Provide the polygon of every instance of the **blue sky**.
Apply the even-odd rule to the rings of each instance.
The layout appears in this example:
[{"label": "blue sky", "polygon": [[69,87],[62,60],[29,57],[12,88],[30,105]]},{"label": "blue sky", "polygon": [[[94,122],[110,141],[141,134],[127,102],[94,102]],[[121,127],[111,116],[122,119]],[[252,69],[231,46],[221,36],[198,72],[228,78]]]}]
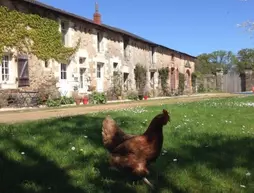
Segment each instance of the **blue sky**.
[{"label": "blue sky", "polygon": [[[162,0],[158,1],[152,0],[98,0],[100,13],[102,14],[102,23],[120,28],[141,36],[156,43],[196,56],[202,53],[211,52],[217,50],[230,50],[236,53],[239,50],[243,48],[254,48],[254,39],[250,39],[250,34],[243,29],[236,26],[238,24],[249,19],[254,20],[254,14],[253,10],[254,4],[254,0],[250,0],[246,1],[242,0]],[[92,19],[95,7],[95,0],[39,0],[42,2],[88,18]]]}]

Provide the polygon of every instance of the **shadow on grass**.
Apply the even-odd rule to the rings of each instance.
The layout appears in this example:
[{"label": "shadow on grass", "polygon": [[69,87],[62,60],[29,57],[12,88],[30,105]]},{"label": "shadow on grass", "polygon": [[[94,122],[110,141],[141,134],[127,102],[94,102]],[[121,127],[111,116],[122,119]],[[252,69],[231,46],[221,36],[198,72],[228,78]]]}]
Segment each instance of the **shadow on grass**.
[{"label": "shadow on grass", "polygon": [[[50,155],[46,156],[40,152],[34,147],[24,143],[22,136],[28,133],[33,137],[39,134],[44,137],[37,140],[37,145],[42,146],[57,139],[56,132],[60,133],[65,137],[54,147],[54,151],[65,151],[67,144],[74,139],[87,134],[89,143],[95,151],[99,149],[103,148],[101,134],[101,124],[104,117],[97,117],[87,116],[79,116],[48,120],[23,125],[20,129],[27,132],[19,132],[19,126],[10,126],[3,132],[0,131],[0,141],[7,141],[6,147],[0,145],[0,193],[44,192],[79,193],[92,192],[86,187],[91,185],[95,187],[97,192],[120,192],[122,193],[149,192],[149,188],[132,176],[126,173],[109,170],[106,154],[96,154],[91,153],[74,157],[73,158],[77,164],[79,171],[83,169],[78,164],[84,162],[93,163],[92,167],[94,167],[100,174],[93,177],[88,177],[88,182],[81,184],[75,184],[74,177],[70,174],[68,169],[62,167],[54,161]],[[205,134],[199,137],[191,136],[186,137],[186,143],[179,146],[175,149],[167,149],[168,153],[157,160],[157,163],[150,166],[151,175],[149,176],[149,180],[156,184],[157,188],[156,192],[161,192],[166,190],[175,193],[182,193],[193,192],[192,187],[180,186],[172,176],[167,174],[174,170],[187,170],[198,163],[203,164],[212,171],[217,171],[221,173],[232,172],[233,167],[254,168],[254,164],[253,160],[254,156],[254,141],[252,137],[238,138],[238,139],[227,136]],[[9,149],[23,150],[26,154],[27,160],[23,160],[11,159],[8,155]],[[130,130],[136,120],[129,117],[116,117],[117,121],[121,123],[121,127]],[[213,188],[209,176],[205,177],[200,175],[200,173],[192,171],[192,177],[211,188]],[[223,192],[233,192],[236,190],[230,189]],[[178,159],[177,163],[171,161],[175,158]],[[165,136],[165,140],[169,140],[170,136]],[[156,177],[156,170],[160,175]],[[199,144],[198,147],[191,144]],[[251,176],[252,181],[254,176]]]},{"label": "shadow on grass", "polygon": [[[57,163],[50,156],[46,156],[39,151],[34,145],[28,145],[23,138],[23,136],[27,138],[29,134],[31,139],[39,135],[44,137],[38,137],[36,144],[38,146],[43,146],[48,143],[52,142],[53,145],[56,138],[60,138],[54,134],[58,132],[65,136],[56,145],[52,151],[64,151],[72,140],[81,136],[84,136],[84,129],[88,135],[89,143],[95,151],[99,148],[103,148],[101,133],[101,124],[104,117],[97,117],[87,116],[64,117],[64,118],[47,120],[31,123],[27,123],[19,125],[0,125],[0,137],[0,141],[5,143],[0,146],[0,193],[46,192],[77,193],[91,192],[86,189],[86,183],[81,186],[77,186],[70,175],[68,166],[62,167]],[[117,122],[120,122],[122,127],[130,127],[132,120],[127,117],[117,117]],[[125,187],[124,183],[120,184],[115,183],[114,187],[117,190],[121,190],[125,192],[131,192],[131,187]],[[98,192],[104,192],[104,187],[98,178],[98,182],[93,181],[97,185]],[[8,150],[16,151],[19,155],[15,158],[8,156]],[[92,155],[86,158],[83,156],[80,162],[84,161],[93,162],[94,156]],[[18,158],[21,152],[20,150],[26,153],[22,158]],[[106,168],[106,157],[101,157],[101,160],[104,162]],[[1,131],[2,127],[5,131]]]}]

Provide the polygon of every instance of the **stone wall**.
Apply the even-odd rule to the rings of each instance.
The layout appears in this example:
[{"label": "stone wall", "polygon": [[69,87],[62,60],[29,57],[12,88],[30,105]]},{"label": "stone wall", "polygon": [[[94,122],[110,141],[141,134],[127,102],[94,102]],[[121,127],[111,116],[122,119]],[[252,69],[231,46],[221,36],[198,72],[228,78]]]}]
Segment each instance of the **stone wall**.
[{"label": "stone wall", "polygon": [[[111,85],[111,77],[113,74],[113,64],[117,63],[117,69],[125,73],[129,73],[128,80],[130,80],[130,89],[135,89],[134,69],[137,64],[144,65],[147,69],[147,85],[150,85],[150,76],[153,71],[154,73],[154,81],[156,90],[160,87],[158,77],[158,70],[162,67],[174,68],[176,70],[175,77],[176,87],[178,87],[178,73],[180,72],[185,74],[188,69],[190,73],[194,72],[194,63],[193,59],[184,54],[181,54],[175,51],[161,47],[155,48],[154,61],[154,65],[152,62],[152,49],[151,45],[142,41],[130,37],[125,37],[120,33],[107,29],[101,26],[82,21],[77,19],[42,8],[41,9],[35,6],[27,6],[28,4],[22,1],[6,1],[1,1],[1,5],[5,5],[12,9],[17,9],[26,13],[34,13],[58,21],[64,21],[68,23],[69,27],[67,34],[67,41],[66,46],[72,47],[76,45],[80,38],[81,42],[79,49],[68,65],[67,80],[66,85],[63,85],[60,79],[60,63],[51,60],[47,69],[42,61],[37,60],[36,57],[32,57],[29,62],[29,71],[31,82],[29,89],[36,89],[40,87],[40,85],[46,82],[54,76],[54,77],[60,81],[56,84],[60,87],[64,87],[68,92],[72,91],[74,85],[77,84],[80,78],[80,69],[81,67],[86,69],[86,77],[90,80],[86,83],[90,86],[97,86],[97,63],[103,63],[103,88],[105,92]],[[98,31],[101,34],[102,38],[100,45],[101,50],[98,53],[97,46],[97,35]],[[128,44],[125,54],[124,52],[124,42],[127,38]],[[80,58],[85,58],[85,62],[80,65]],[[188,60],[190,63],[190,67],[186,68],[185,64]],[[170,87],[171,76],[170,72],[168,82]],[[172,58],[172,53],[174,56],[174,61]],[[14,7],[13,2],[16,4]]]},{"label": "stone wall", "polygon": [[196,88],[196,92],[207,91],[213,91],[218,90],[216,91],[231,92],[238,92],[251,91],[253,86],[254,86],[254,78],[253,71],[251,70],[245,70],[245,73],[240,75],[238,73],[234,72],[230,72],[227,74],[223,74],[223,71],[217,71],[216,75],[209,74],[205,75],[202,76],[197,79]]}]

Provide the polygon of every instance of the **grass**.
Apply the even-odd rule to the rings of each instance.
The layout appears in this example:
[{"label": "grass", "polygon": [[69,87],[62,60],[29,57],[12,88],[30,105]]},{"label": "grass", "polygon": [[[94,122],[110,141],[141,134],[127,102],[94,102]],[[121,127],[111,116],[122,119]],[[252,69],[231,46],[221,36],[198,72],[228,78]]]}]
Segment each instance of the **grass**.
[{"label": "grass", "polygon": [[[157,186],[157,192],[168,193],[230,192],[234,193],[247,192],[254,193],[254,123],[253,119],[254,109],[254,96],[219,99],[211,99],[199,102],[171,104],[162,104],[158,101],[158,106],[148,107],[138,107],[115,111],[96,113],[88,115],[46,120],[13,125],[0,125],[0,193],[34,193],[38,192],[61,193],[98,193],[102,192],[107,193],[113,192],[130,193],[137,192],[141,193],[150,191],[142,181],[137,181],[127,174],[108,170],[107,153],[102,145],[101,132],[101,123],[106,114],[110,114],[120,125],[123,130],[135,134],[142,133],[147,127],[151,119],[164,108],[168,109],[171,114],[171,123],[164,127],[164,153],[150,168],[151,174],[148,178]],[[158,178],[156,172],[160,173]]]}]

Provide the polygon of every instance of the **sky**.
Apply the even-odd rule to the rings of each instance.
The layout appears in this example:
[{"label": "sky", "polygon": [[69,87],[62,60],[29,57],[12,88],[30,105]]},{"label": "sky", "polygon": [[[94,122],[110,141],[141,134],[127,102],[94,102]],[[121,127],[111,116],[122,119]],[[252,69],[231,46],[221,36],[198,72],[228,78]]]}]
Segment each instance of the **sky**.
[{"label": "sky", "polygon": [[[164,46],[183,52],[196,56],[203,53],[209,53],[218,50],[224,50],[231,51],[235,53],[241,49],[246,48],[254,48],[254,38],[252,39],[250,33],[241,28],[236,25],[247,20],[254,20],[254,0],[162,0],[158,1],[152,0],[97,0],[103,23],[115,27],[120,28],[140,36],[144,38]],[[92,19],[95,8],[95,0],[40,0],[41,2],[87,18]]]}]

